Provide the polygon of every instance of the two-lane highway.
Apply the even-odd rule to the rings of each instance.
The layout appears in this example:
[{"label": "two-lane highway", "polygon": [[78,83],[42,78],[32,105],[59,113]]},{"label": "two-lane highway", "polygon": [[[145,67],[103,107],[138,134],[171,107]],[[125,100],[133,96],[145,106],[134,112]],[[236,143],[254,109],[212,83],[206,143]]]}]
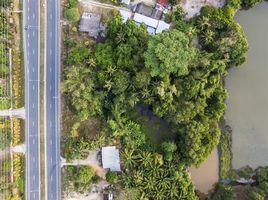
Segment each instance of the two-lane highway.
[{"label": "two-lane highway", "polygon": [[60,176],[61,171],[60,156],[60,93],[59,89],[60,83],[60,0],[46,0],[46,13],[45,22],[46,26],[45,37],[45,137],[46,167],[45,165],[46,173],[45,177],[46,185],[46,200],[60,200],[61,193]]},{"label": "two-lane highway", "polygon": [[40,200],[40,142],[39,112],[39,48],[39,39],[39,0],[24,0],[24,13],[23,17],[24,29],[23,33],[24,39],[24,49],[25,71],[25,95],[26,127],[26,200]]}]

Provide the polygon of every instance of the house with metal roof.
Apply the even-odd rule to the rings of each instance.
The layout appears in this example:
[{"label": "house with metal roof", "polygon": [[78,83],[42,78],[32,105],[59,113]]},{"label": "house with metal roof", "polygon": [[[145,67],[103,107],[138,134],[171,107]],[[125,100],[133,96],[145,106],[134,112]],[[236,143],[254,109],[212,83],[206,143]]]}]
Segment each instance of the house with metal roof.
[{"label": "house with metal roof", "polygon": [[79,31],[82,32],[87,32],[90,37],[98,38],[96,37],[100,36],[98,35],[105,31],[105,26],[102,25],[101,20],[101,15],[99,14],[94,13],[84,12],[80,20],[79,25]]},{"label": "house with metal roof", "polygon": [[111,171],[121,171],[120,163],[119,150],[115,148],[117,147],[115,146],[108,146],[106,147],[102,147],[101,153],[102,155],[102,165],[104,169],[109,169]]}]

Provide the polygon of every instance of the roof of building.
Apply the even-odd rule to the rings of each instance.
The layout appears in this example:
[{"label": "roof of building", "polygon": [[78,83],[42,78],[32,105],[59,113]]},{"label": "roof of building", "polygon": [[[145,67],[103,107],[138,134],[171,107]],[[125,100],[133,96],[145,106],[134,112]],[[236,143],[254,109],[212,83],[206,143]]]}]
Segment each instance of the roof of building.
[{"label": "roof of building", "polygon": [[132,14],[132,12],[125,10],[120,9],[120,13],[123,19],[123,23],[124,23],[129,19],[131,18]]},{"label": "roof of building", "polygon": [[158,0],[158,2],[157,3],[163,6],[166,6],[168,4],[168,0]]},{"label": "roof of building", "polygon": [[165,22],[160,20],[159,22],[158,20],[158,25],[155,32],[156,34],[160,33],[165,30],[168,30],[170,28],[170,24],[168,24]]},{"label": "roof of building", "polygon": [[140,13],[135,13],[133,19],[136,22],[141,23],[139,24],[143,23],[148,26],[152,27],[153,28],[157,28],[158,22],[158,20],[148,17],[144,15],[138,14]]},{"label": "roof of building", "polygon": [[88,32],[91,37],[94,37],[98,35],[101,27],[100,23],[101,21],[101,16],[100,14],[84,12],[80,20],[79,27],[79,31],[84,32]]},{"label": "roof of building", "polygon": [[105,147],[102,147],[102,164],[104,169],[110,169],[112,171],[121,171],[120,165],[119,150],[114,146],[109,146]]},{"label": "roof of building", "polygon": [[137,4],[137,5],[135,9],[135,12],[138,13],[139,13],[146,16],[151,17],[151,16],[153,12],[153,8],[142,3],[141,3]]},{"label": "roof of building", "polygon": [[121,0],[121,3],[128,5],[130,4],[130,0]]}]

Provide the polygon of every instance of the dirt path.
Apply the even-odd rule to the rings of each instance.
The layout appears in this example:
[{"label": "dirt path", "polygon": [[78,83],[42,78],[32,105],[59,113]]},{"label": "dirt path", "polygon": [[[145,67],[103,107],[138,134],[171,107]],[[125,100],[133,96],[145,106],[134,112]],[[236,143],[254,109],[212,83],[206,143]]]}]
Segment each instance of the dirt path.
[{"label": "dirt path", "polygon": [[22,15],[22,13],[15,13],[14,11],[19,11],[20,9],[19,1],[15,0],[13,2],[14,7],[13,8],[13,12],[12,14],[14,25],[14,29],[13,36],[14,36],[13,40],[13,44],[12,48],[16,50],[19,50],[20,48],[21,37],[20,22],[20,15]]},{"label": "dirt path", "polygon": [[105,176],[107,172],[108,171],[102,168],[99,160],[98,159],[98,155],[99,151],[91,151],[86,159],[82,160],[74,160],[71,162],[66,162],[64,158],[62,161],[63,165],[77,166],[82,165],[87,165],[92,167],[98,176],[104,180],[105,180]]},{"label": "dirt path", "polygon": [[6,158],[6,156],[7,158],[10,153],[10,148],[7,147],[7,148],[0,150],[0,160],[2,160]]},{"label": "dirt path", "polygon": [[121,7],[112,5],[110,4],[101,3],[96,1],[88,0],[80,0],[79,2],[82,4],[80,5],[84,7],[89,5],[98,7],[103,8],[114,9],[118,10],[122,8]]}]

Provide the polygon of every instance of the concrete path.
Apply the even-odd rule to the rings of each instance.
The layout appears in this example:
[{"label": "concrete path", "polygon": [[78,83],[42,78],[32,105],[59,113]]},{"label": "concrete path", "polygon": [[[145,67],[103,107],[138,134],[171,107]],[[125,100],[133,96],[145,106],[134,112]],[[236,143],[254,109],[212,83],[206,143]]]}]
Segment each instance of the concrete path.
[{"label": "concrete path", "polygon": [[18,109],[14,109],[0,110],[0,116],[5,117],[3,116],[15,117],[25,119],[25,110],[24,108],[20,108]]}]

